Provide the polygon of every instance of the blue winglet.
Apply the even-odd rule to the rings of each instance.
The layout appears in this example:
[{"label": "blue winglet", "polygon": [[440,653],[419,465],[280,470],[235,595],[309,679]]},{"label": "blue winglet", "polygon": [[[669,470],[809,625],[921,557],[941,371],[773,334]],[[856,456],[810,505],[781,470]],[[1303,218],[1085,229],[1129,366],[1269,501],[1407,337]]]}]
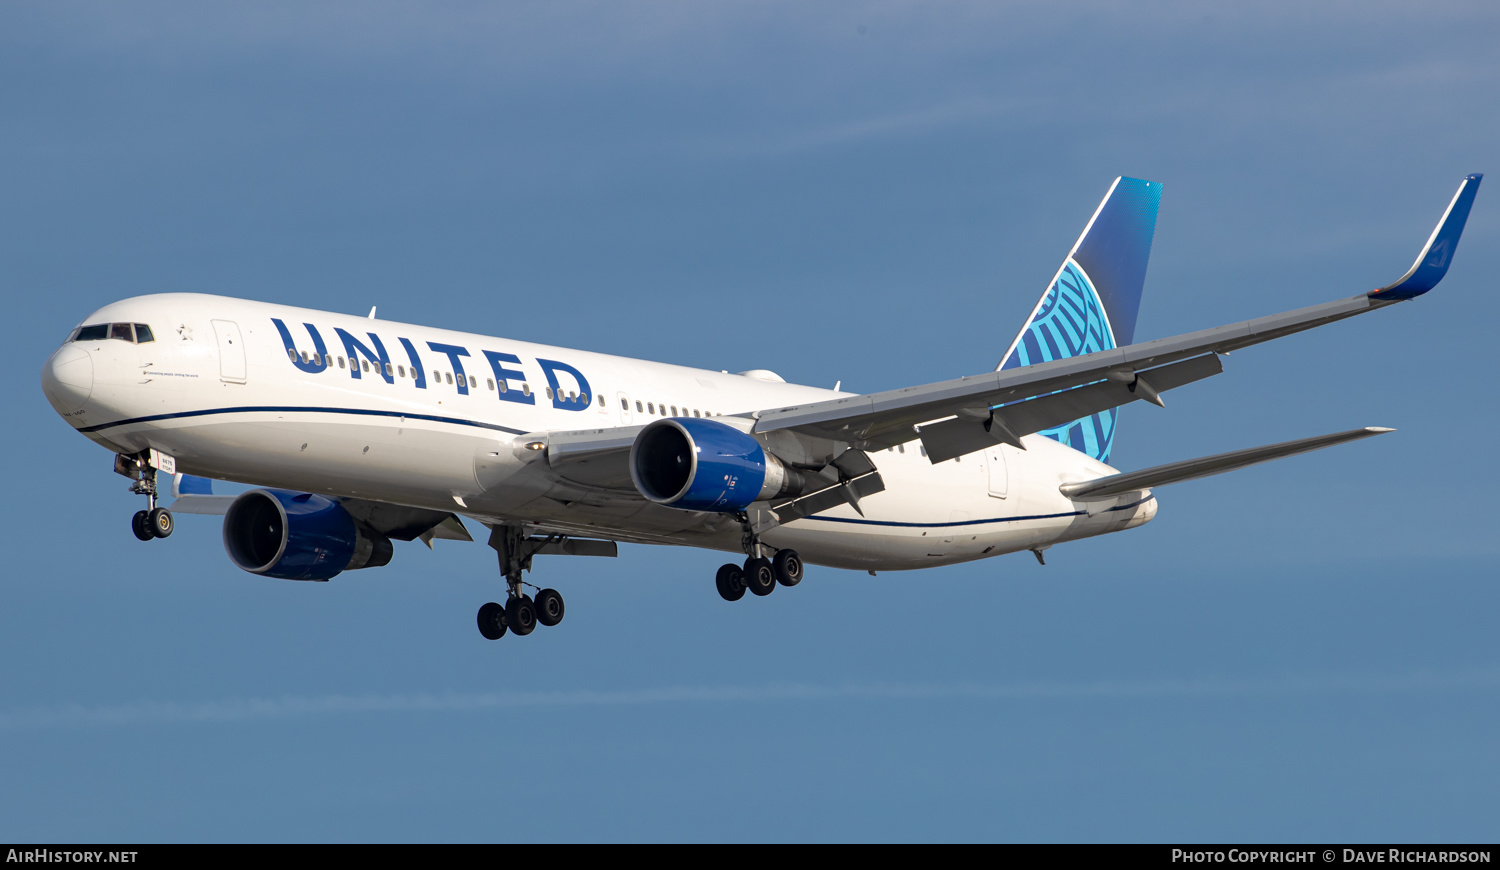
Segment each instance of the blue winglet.
[{"label": "blue winglet", "polygon": [[1437,285],[1446,273],[1461,235],[1483,175],[1477,172],[1467,176],[1425,246],[1408,272],[1395,282],[1368,294],[1371,299],[1386,301],[1397,301],[1410,299],[1425,293]]}]

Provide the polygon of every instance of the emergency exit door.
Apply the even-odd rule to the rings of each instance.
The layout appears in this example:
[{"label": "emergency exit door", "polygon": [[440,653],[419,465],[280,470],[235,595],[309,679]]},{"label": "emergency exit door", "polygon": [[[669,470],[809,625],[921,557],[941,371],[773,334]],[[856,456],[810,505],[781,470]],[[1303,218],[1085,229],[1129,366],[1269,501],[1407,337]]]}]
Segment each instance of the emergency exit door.
[{"label": "emergency exit door", "polygon": [[213,320],[212,324],[216,335],[221,366],[221,380],[234,383],[245,383],[247,378],[247,368],[245,352],[240,330],[235,322],[223,320]]}]

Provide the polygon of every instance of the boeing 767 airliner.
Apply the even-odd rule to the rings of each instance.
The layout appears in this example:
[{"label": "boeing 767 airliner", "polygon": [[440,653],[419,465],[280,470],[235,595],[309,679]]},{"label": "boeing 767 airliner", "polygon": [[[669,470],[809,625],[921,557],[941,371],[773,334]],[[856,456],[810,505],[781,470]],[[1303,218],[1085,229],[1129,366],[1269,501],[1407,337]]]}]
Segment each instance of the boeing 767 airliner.
[{"label": "boeing 767 airliner", "polygon": [[[343,571],[387,565],[395,540],[472,539],[461,515],[486,526],[510,596],[479,608],[478,629],[490,640],[561,622],[564,599],[552,588],[526,594],[524,578],[537,554],[615,556],[618,542],[702,547],[745,555],[717,570],[717,592],[730,601],[800,583],[806,563],[867,571],[917,569],[1029,550],[1039,559],[1054,544],[1140,526],[1157,512],[1153,488],[1391,431],[1368,427],[1121,473],[1108,465],[1119,407],[1139,399],[1162,406],[1162,393],[1221,372],[1221,354],[1414,298],[1432,289],[1446,273],[1481,180],[1467,176],[1410,270],[1389,286],[1329,303],[1176,337],[1134,344],[1136,322],[1161,194],[1160,182],[1117,178],[994,371],[864,396],[792,384],[763,369],[730,374],[373,319],[209,295],[170,293],[112,303],[84,318],[42,368],[42,386],[53,408],[76,430],[114,454],[114,466],[149,503],[131,522],[141,541],[170,536],[176,512],[223,514],[224,547],[238,568],[275,579],[327,581]],[[260,486],[235,497],[212,494],[212,478]],[[171,510],[157,503],[170,477]]]}]

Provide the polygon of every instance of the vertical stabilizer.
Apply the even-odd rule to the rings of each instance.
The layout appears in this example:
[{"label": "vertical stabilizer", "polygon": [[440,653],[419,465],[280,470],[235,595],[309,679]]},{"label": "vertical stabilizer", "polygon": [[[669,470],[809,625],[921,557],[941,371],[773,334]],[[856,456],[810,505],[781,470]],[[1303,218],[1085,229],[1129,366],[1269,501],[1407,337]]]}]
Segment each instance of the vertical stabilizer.
[{"label": "vertical stabilizer", "polygon": [[[1120,176],[1115,181],[996,370],[1009,369],[1101,351],[1132,343],[1162,190],[1161,183]],[[1112,409],[1040,433],[1108,463],[1119,409]]]}]

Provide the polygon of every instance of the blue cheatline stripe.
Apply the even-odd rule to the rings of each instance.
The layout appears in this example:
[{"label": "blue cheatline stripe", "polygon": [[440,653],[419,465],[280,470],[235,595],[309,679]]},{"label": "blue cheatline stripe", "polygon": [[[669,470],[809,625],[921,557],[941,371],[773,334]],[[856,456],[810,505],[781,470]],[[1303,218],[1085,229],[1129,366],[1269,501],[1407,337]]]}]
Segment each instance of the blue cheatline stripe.
[{"label": "blue cheatline stripe", "polygon": [[525,434],[525,431],[494,424],[460,418],[395,411],[330,407],[278,406],[240,406],[144,416],[82,427],[78,431],[85,433],[95,432],[121,426],[165,420],[239,413],[319,413],[411,419],[481,428],[515,434]]},{"label": "blue cheatline stripe", "polygon": [[[1048,519],[1086,515],[1086,510],[1042,515],[1008,517],[944,523],[892,522],[862,519],[819,516],[816,515],[804,518],[817,521],[876,526],[924,528],[939,528]],[[1154,495],[1127,505],[1121,505],[1110,508],[1103,512],[1112,512],[1124,510],[1131,510],[1149,501],[1154,500]]]}]

